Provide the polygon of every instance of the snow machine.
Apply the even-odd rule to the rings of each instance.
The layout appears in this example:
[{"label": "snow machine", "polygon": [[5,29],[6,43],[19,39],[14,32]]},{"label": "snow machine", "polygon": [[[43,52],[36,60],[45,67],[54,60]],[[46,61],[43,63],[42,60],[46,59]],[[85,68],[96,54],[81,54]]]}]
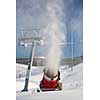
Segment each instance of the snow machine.
[{"label": "snow machine", "polygon": [[40,83],[40,87],[41,91],[49,91],[62,90],[62,84],[60,80],[60,71],[56,71],[49,69],[44,69],[44,74],[42,79]]}]

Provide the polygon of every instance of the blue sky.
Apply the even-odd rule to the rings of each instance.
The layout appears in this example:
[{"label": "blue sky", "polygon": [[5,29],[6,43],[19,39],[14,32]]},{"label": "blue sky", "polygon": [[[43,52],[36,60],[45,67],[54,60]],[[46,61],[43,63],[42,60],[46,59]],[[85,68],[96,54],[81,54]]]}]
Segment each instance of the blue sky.
[{"label": "blue sky", "polygon": [[[83,45],[82,40],[83,42],[83,0],[63,0],[64,4],[64,13],[65,17],[64,21],[66,25],[67,31],[66,37],[67,39],[67,43],[71,43],[72,37],[73,34],[73,52],[74,56],[82,56],[83,52]],[[16,0],[17,2],[16,9],[17,7],[16,14],[16,38],[17,40],[20,36],[20,31],[19,31],[21,28],[26,29],[31,28],[37,26],[42,26],[45,21],[46,17],[43,14],[45,10],[45,4],[47,0]],[[30,47],[26,48],[22,47],[19,47],[17,44],[16,46],[16,57],[18,58],[29,57],[30,49]],[[68,44],[63,47],[64,57],[71,57],[72,55],[72,45]],[[42,45],[41,47],[37,47],[35,51],[36,51],[35,54],[37,56],[45,56],[45,49]]]}]

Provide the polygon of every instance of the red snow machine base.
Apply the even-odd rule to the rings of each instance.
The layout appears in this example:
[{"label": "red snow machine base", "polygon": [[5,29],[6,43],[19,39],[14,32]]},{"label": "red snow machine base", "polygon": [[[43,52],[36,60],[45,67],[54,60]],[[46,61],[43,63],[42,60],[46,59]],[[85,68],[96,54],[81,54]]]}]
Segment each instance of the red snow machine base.
[{"label": "red snow machine base", "polygon": [[57,78],[53,79],[55,80],[50,80],[46,78],[48,77],[43,76],[43,78],[40,84],[40,89],[43,91],[49,91],[62,90],[62,83],[57,80]]}]

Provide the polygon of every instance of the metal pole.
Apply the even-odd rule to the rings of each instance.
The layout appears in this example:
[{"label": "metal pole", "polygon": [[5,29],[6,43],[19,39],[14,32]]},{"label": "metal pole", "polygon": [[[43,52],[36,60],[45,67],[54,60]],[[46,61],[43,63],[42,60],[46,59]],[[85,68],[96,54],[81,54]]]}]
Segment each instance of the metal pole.
[{"label": "metal pole", "polygon": [[[73,54],[74,51],[73,51],[73,39],[72,39],[72,67],[71,68],[72,71],[73,71],[73,63],[75,63],[73,62],[74,61],[74,58],[73,57],[75,56]],[[73,35],[72,35],[72,38],[73,38]],[[73,34],[73,33],[72,33]]]},{"label": "metal pole", "polygon": [[33,63],[34,53],[35,45],[33,41],[32,45],[31,50],[29,63],[26,75],[25,83],[24,90],[23,88],[22,92],[27,91],[28,91],[29,78],[31,69]]},{"label": "metal pole", "polygon": [[72,45],[71,43],[72,47],[71,45],[72,51],[71,57],[72,55],[71,59],[72,58],[71,70],[73,71],[73,65],[74,57],[73,59],[74,55],[74,50],[73,45],[74,47],[73,43],[74,45],[73,41],[74,43],[73,39],[73,35],[72,26],[73,23],[71,18],[71,41]]}]

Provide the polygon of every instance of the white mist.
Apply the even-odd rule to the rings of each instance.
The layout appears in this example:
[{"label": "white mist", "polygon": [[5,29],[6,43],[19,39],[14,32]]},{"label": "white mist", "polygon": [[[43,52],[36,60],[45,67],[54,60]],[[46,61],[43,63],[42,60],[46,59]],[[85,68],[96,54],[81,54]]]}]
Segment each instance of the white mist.
[{"label": "white mist", "polygon": [[48,24],[44,32],[46,33],[45,36],[46,34],[48,38],[47,41],[49,45],[48,48],[47,56],[47,60],[46,67],[52,70],[52,73],[56,73],[57,70],[60,64],[61,57],[63,53],[62,46],[58,45],[61,43],[66,41],[66,27],[64,21],[64,7],[63,0],[47,0],[46,13],[47,17],[48,15],[48,21],[47,19],[48,23],[47,21]]}]

